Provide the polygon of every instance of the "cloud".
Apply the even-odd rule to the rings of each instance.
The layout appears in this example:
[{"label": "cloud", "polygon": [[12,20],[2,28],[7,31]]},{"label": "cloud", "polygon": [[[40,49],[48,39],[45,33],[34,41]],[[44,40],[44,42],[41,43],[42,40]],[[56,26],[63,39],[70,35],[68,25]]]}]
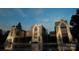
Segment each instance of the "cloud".
[{"label": "cloud", "polygon": [[0,16],[8,16],[8,12],[6,13],[5,11],[7,10],[0,8]]},{"label": "cloud", "polygon": [[34,8],[29,10],[31,11],[30,12],[34,14],[32,14],[35,18],[39,18],[43,16],[45,11],[43,8]]},{"label": "cloud", "polygon": [[17,8],[15,9],[22,17],[26,17],[28,15],[24,13],[22,9]]},{"label": "cloud", "polygon": [[44,11],[44,9],[39,8],[37,9],[36,10],[36,15],[39,15],[43,13]]},{"label": "cloud", "polygon": [[46,18],[46,19],[37,20],[41,23],[48,23],[50,20]]}]

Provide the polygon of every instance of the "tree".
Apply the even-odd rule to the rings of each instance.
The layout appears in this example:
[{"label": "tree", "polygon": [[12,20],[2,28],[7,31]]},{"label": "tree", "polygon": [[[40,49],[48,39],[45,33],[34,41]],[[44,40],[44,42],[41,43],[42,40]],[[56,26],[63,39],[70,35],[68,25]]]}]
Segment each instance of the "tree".
[{"label": "tree", "polygon": [[17,28],[21,30],[22,30],[22,27],[20,21],[17,25]]},{"label": "tree", "polygon": [[79,8],[78,10],[77,8],[76,13],[75,15],[72,15],[71,19],[70,24],[72,27],[72,31],[73,35],[77,40],[78,44],[77,42],[77,47],[76,47],[78,51],[79,49]]}]

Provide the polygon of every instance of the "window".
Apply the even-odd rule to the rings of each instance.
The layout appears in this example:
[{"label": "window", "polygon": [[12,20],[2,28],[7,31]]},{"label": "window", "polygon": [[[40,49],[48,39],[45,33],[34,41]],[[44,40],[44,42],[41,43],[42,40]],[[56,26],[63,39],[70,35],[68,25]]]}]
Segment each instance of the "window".
[{"label": "window", "polygon": [[66,28],[66,25],[62,23],[60,27],[62,28]]},{"label": "window", "polygon": [[13,33],[13,32],[12,30],[11,33],[11,37]]},{"label": "window", "polygon": [[8,48],[10,48],[12,44],[12,40],[10,38],[9,41],[6,42]]},{"label": "window", "polygon": [[12,39],[9,39],[9,42],[12,42]]},{"label": "window", "polygon": [[37,36],[37,32],[35,32],[34,35]]},{"label": "window", "polygon": [[20,31],[16,31],[16,35],[19,36],[20,35]]},{"label": "window", "polygon": [[16,38],[15,37],[14,42],[17,43],[21,42],[21,38]]},{"label": "window", "polygon": [[62,23],[60,27],[61,27],[62,37],[63,35],[62,39],[63,37],[63,43],[68,43],[69,42],[68,37],[67,29],[66,25]]},{"label": "window", "polygon": [[69,41],[68,37],[63,37],[63,43],[69,43]]},{"label": "window", "polygon": [[62,23],[60,27],[61,29],[62,35],[67,35],[67,29],[66,25]]},{"label": "window", "polygon": [[37,31],[38,30],[36,26],[34,30]]},{"label": "window", "polygon": [[34,36],[35,39],[37,39],[37,36]]}]

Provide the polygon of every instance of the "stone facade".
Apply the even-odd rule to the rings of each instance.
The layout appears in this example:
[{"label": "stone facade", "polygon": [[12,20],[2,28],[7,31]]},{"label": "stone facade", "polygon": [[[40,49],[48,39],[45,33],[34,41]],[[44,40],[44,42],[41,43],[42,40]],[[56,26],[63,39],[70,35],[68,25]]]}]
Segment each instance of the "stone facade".
[{"label": "stone facade", "polygon": [[32,28],[32,50],[41,51],[43,50],[43,44],[46,39],[46,30],[43,26],[39,24],[35,24]]},{"label": "stone facade", "polygon": [[66,50],[64,51],[69,50],[75,50],[75,45],[73,45],[74,41],[73,43],[73,38],[71,33],[69,25],[68,26],[67,21],[61,20],[57,22],[56,23],[55,27],[56,25],[55,30],[56,28],[56,36],[57,40],[58,50],[61,51]]},{"label": "stone facade", "polygon": [[5,44],[5,50],[14,50],[14,49],[16,46],[19,47],[19,45],[22,46],[20,44],[24,42],[21,42],[25,40],[23,39],[25,35],[25,31],[21,30],[23,29],[17,26],[12,26],[12,28],[8,34]]}]

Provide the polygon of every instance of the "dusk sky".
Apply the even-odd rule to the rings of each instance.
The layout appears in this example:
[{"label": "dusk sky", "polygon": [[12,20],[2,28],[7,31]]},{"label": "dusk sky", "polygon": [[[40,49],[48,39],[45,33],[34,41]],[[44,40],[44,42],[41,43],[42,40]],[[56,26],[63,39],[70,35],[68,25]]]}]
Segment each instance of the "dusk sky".
[{"label": "dusk sky", "polygon": [[17,8],[18,9],[14,8],[10,9],[12,8],[8,9],[10,8],[6,8],[4,9],[0,8],[0,29],[6,30],[11,29],[11,26],[16,25],[17,25],[18,22],[21,22],[22,26],[23,29],[26,30],[30,30],[33,25],[36,24],[41,24],[49,31],[53,31],[54,30],[55,22],[62,19],[67,20],[69,24],[69,20],[70,21],[72,14],[73,16],[76,12],[76,9],[74,8],[64,8],[66,9],[62,8],[38,8],[40,9],[36,8],[30,8],[19,9]]}]

